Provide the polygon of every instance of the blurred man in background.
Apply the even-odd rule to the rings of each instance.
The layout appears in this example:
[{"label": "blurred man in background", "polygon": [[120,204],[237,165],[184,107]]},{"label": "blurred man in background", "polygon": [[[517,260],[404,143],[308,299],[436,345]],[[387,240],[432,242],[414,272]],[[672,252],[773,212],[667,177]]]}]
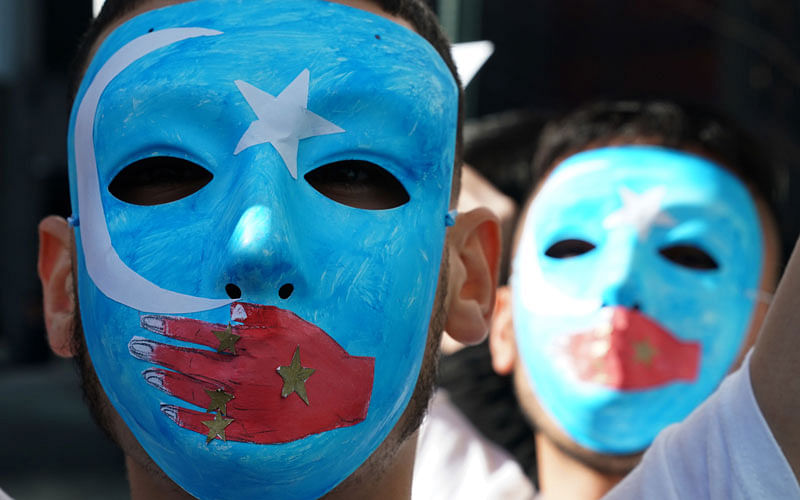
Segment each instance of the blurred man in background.
[{"label": "blurred man in background", "polygon": [[660,430],[683,419],[715,390],[725,375],[736,368],[754,341],[778,277],[781,262],[770,166],[744,135],[722,119],[662,102],[616,102],[591,105],[547,126],[542,136],[534,165],[539,182],[525,207],[517,233],[510,286],[500,291],[490,344],[497,373],[513,373],[522,408],[535,426],[539,484],[543,498],[600,498],[633,469]]}]

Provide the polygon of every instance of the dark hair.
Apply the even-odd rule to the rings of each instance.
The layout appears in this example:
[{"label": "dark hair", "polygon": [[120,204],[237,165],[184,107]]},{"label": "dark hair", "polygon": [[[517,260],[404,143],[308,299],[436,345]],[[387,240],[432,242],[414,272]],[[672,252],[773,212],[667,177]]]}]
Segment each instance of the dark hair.
[{"label": "dark hair", "polygon": [[[432,10],[421,0],[370,0],[389,14],[397,16],[408,21],[415,30],[433,46],[448,67],[459,89],[459,103],[453,183],[453,198],[457,197],[460,184],[463,142],[462,133],[464,116],[463,103],[463,93],[457,70],[450,51],[450,43]],[[107,0],[99,13],[83,36],[72,64],[70,79],[70,101],[74,100],[81,82],[92,48],[104,30],[116,20],[135,10],[148,0]]]},{"label": "dark hair", "polygon": [[533,163],[534,179],[541,179],[553,168],[558,160],[582,150],[620,140],[652,139],[660,145],[677,149],[697,148],[738,176],[754,193],[765,201],[774,215],[778,215],[779,198],[775,168],[766,153],[751,136],[729,119],[709,110],[663,101],[601,101],[584,106],[569,114],[546,125],[541,135]]}]

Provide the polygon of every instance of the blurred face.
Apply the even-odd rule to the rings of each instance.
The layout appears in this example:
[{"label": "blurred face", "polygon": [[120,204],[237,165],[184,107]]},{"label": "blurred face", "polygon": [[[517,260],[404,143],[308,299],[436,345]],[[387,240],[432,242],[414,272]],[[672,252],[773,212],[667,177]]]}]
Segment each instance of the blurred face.
[{"label": "blurred face", "polygon": [[644,449],[664,426],[682,419],[714,390],[731,366],[742,347],[755,307],[764,254],[761,223],[754,203],[745,186],[727,170],[700,157],[674,150],[648,146],[623,146],[590,150],[565,159],[549,176],[529,208],[514,262],[512,279],[514,327],[521,360],[540,405],[557,426],[581,447],[605,454],[630,454]]},{"label": "blurred face", "polygon": [[312,497],[323,495],[360,466],[394,427],[409,402],[421,366],[443,250],[457,120],[457,88],[445,64],[423,38],[391,21],[345,6],[315,1],[251,1],[232,4],[219,0],[199,0],[141,14],[114,31],[97,51],[77,96],[70,127],[70,167],[73,210],[78,216],[78,290],[88,352],[106,395],[146,452],[179,485],[199,498]]}]

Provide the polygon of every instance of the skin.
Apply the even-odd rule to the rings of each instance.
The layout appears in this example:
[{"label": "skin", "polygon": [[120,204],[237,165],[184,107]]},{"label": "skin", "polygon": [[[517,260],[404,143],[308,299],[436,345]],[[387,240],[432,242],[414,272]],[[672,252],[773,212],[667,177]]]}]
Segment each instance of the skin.
[{"label": "skin", "polygon": [[[409,405],[387,438],[361,467],[326,496],[330,498],[399,499],[410,498],[412,475],[418,427],[428,403],[433,384],[441,334],[445,328],[456,341],[467,344],[479,343],[486,336],[494,306],[500,256],[500,232],[497,217],[486,208],[477,208],[459,215],[455,226],[448,229],[422,369]],[[102,391],[86,351],[75,287],[76,271],[76,251],[73,230],[62,217],[50,216],[41,221],[39,228],[40,245],[38,269],[43,289],[45,323],[51,348],[59,356],[76,358],[83,377],[84,388],[95,419],[120,447],[125,455],[132,499],[158,498],[166,500],[192,498],[165,475],[142,449]],[[152,0],[110,26],[96,42],[92,54],[112,30],[127,20],[149,10],[183,2],[174,0]],[[375,13],[412,29],[405,20],[390,15],[367,0],[341,0],[340,3]],[[365,195],[364,204],[373,202]],[[149,192],[149,196],[158,197],[159,193]]]},{"label": "skin", "polygon": [[[540,405],[527,377],[516,345],[511,308],[511,289],[507,286],[498,290],[496,309],[490,334],[490,346],[493,366],[496,372],[502,375],[513,374],[515,390],[522,409],[534,425],[540,493],[547,498],[599,499],[609,491],[637,465],[644,452],[627,455],[610,455],[598,453],[578,445],[551,419]],[[765,202],[758,196],[754,196],[763,230],[764,259],[759,290],[770,293],[775,289],[779,275],[780,249],[776,223]],[[755,342],[770,305],[764,301],[758,301],[747,335],[731,371],[736,369]],[[661,143],[658,138],[643,137],[636,140],[614,141],[592,144],[583,151],[611,145],[632,144],[657,145]],[[686,151],[706,157],[713,161],[721,163],[698,148],[684,147]],[[545,178],[539,184],[524,209],[523,216],[518,227],[522,227],[531,202]],[[580,151],[574,151],[556,160],[554,167],[566,158]]]},{"label": "skin", "polygon": [[796,338],[796,325],[800,324],[800,245],[796,244],[777,290],[771,306],[766,316],[750,362],[750,373],[754,394],[760,409],[782,451],[793,471],[796,478],[800,479],[800,435],[797,424],[797,416],[800,411],[800,379],[797,375],[797,365],[800,358],[800,346]]},{"label": "skin", "polygon": [[[486,207],[492,210],[499,218],[503,240],[502,245],[503,250],[500,267],[502,269],[507,269],[508,251],[517,213],[517,207],[515,201],[495,188],[492,184],[470,165],[464,164],[462,168],[462,175],[460,195],[457,208],[461,213],[480,207]],[[453,354],[466,346],[454,339],[445,331],[442,336],[441,349],[443,355]]]}]

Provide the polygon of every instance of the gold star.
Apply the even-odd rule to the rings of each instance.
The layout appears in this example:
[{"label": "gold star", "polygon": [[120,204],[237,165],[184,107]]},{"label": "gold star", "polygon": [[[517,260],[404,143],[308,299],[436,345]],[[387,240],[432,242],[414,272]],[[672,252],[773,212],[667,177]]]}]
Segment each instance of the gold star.
[{"label": "gold star", "polygon": [[305,383],[315,371],[315,369],[302,367],[300,359],[299,345],[294,354],[290,366],[279,366],[277,370],[280,375],[283,379],[284,383],[281,394],[284,399],[294,392],[308,405],[310,405],[306,392]]},{"label": "gold star", "polygon": [[212,391],[205,388],[204,390],[211,400],[211,402],[208,408],[208,412],[218,411],[222,415],[227,415],[226,404],[234,399],[234,395],[227,393],[220,389]]},{"label": "gold star", "polygon": [[652,363],[653,358],[657,355],[657,351],[649,341],[645,340],[641,341],[635,342],[633,346],[635,351],[634,356],[635,361],[648,365]]},{"label": "gold star", "polygon": [[215,414],[213,421],[204,421],[202,422],[209,430],[207,437],[207,445],[217,437],[226,442],[225,430],[230,423],[234,421],[234,419],[224,418],[219,414]]},{"label": "gold star", "polygon": [[216,331],[212,330],[212,333],[216,336],[220,343],[219,347],[217,348],[217,352],[222,353],[229,350],[232,354],[236,355],[235,343],[239,341],[242,337],[232,333],[232,328],[230,322],[224,331]]}]

